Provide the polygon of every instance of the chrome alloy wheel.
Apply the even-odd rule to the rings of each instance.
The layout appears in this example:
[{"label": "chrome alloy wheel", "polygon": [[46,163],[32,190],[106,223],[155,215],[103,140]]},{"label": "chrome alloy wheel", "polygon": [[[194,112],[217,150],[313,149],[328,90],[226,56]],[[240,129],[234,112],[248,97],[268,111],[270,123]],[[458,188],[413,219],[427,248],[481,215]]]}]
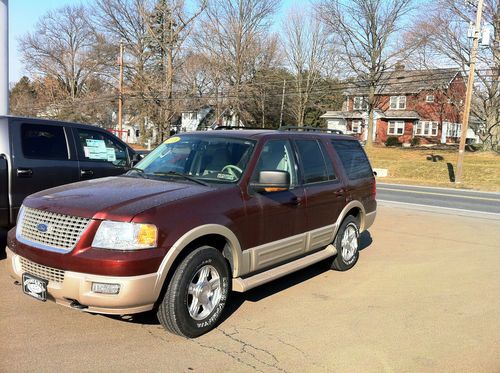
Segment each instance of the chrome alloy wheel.
[{"label": "chrome alloy wheel", "polygon": [[346,263],[350,261],[356,253],[358,249],[358,232],[355,225],[351,223],[345,228],[344,233],[342,237],[341,244],[341,254],[343,259]]},{"label": "chrome alloy wheel", "polygon": [[222,293],[221,288],[221,279],[217,270],[212,265],[205,265],[197,271],[191,280],[188,289],[188,297],[187,305],[190,316],[196,320],[203,320],[211,313],[220,302]]}]

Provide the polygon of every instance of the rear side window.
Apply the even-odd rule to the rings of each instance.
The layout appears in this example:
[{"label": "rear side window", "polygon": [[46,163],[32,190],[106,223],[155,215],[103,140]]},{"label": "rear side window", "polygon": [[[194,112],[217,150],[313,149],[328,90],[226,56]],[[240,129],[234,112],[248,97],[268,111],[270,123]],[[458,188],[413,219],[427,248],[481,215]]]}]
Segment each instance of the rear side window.
[{"label": "rear side window", "polygon": [[335,149],[350,180],[373,177],[373,172],[366,155],[358,141],[340,140],[332,140],[332,144]]},{"label": "rear side window", "polygon": [[23,153],[26,158],[41,159],[68,160],[68,149],[63,127],[35,124],[23,123],[21,127],[21,135],[22,149]]},{"label": "rear side window", "polygon": [[296,143],[302,163],[305,183],[312,183],[333,180],[336,178],[334,172],[333,167],[330,160],[328,159],[322,144],[315,140],[297,140]]}]

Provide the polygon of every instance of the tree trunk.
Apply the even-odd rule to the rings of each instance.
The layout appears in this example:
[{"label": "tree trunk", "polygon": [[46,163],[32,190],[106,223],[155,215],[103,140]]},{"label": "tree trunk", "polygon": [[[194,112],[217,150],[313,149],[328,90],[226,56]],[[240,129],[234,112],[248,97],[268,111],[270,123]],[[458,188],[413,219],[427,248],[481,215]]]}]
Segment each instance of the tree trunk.
[{"label": "tree trunk", "polygon": [[373,126],[374,118],[375,96],[375,85],[371,84],[369,89],[368,104],[368,122],[366,128],[367,134],[367,138],[365,146],[368,149],[372,148],[373,144]]}]

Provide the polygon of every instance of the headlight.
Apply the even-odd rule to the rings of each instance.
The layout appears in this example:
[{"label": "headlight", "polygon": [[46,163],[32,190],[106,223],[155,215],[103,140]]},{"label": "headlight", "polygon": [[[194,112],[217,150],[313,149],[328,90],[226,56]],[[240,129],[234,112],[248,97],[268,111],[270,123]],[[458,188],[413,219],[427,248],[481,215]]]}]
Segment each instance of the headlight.
[{"label": "headlight", "polygon": [[92,247],[120,250],[134,250],[152,248],[157,247],[157,241],[158,231],[156,226],[152,224],[129,223],[125,222],[102,221],[97,231],[92,243]]}]

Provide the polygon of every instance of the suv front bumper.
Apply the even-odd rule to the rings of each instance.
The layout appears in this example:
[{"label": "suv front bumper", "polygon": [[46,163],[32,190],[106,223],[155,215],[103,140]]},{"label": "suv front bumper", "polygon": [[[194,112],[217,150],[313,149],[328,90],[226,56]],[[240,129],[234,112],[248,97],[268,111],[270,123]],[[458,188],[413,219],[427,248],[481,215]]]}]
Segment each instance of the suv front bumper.
[{"label": "suv front bumper", "polygon": [[[152,310],[158,294],[156,290],[158,277],[157,273],[136,276],[122,277],[97,275],[61,270],[44,266],[24,258],[12,252],[7,246],[6,250],[11,276],[21,284],[23,272],[48,280],[47,291],[48,299],[62,305],[93,313],[114,314],[124,315]],[[119,294],[105,294],[92,292],[92,282],[108,284],[120,284]]]}]

